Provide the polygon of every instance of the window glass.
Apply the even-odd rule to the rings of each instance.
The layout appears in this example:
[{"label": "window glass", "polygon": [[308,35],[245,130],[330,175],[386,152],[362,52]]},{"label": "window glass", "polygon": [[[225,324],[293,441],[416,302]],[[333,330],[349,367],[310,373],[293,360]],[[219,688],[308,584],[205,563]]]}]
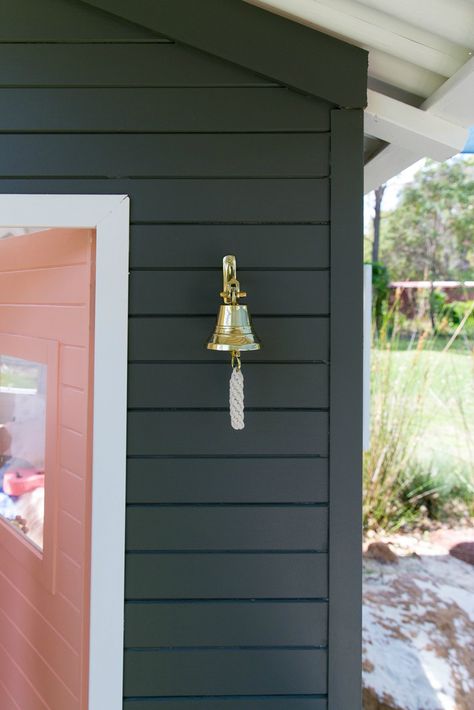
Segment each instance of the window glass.
[{"label": "window glass", "polygon": [[46,402],[46,389],[47,365],[4,355],[0,355],[0,515],[24,535],[30,541],[39,548],[43,549],[45,461]]}]

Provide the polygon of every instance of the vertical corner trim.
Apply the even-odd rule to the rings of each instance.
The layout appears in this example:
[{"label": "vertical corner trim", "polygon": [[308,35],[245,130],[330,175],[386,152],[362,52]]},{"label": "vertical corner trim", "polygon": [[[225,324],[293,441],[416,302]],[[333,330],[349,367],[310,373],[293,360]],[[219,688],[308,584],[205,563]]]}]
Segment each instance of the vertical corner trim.
[{"label": "vertical corner trim", "polygon": [[330,508],[329,531],[329,607],[328,710],[360,710],[361,706],[362,546],[361,533],[362,491],[363,312],[363,115],[361,109],[349,110],[332,110],[331,116],[331,287],[330,381],[329,502]]}]

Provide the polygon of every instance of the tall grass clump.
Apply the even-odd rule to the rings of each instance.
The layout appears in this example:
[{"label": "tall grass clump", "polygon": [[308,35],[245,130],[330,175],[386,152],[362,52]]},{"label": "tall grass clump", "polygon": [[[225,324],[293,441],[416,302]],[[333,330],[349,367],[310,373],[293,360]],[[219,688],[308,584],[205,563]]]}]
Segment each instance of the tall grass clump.
[{"label": "tall grass clump", "polygon": [[[392,531],[431,520],[452,522],[454,518],[468,518],[474,516],[474,375],[470,362],[474,364],[474,348],[464,327],[474,308],[467,310],[447,342],[444,335],[425,332],[407,334],[407,321],[399,311],[399,298],[397,294],[380,327],[374,325],[371,376],[371,448],[364,456],[364,529]],[[470,352],[470,360],[464,359]]]},{"label": "tall grass clump", "polygon": [[372,352],[371,389],[371,446],[364,458],[364,492],[363,515],[365,529],[395,530],[407,524],[414,523],[420,514],[418,505],[411,505],[411,497],[419,494],[418,486],[414,485],[417,475],[416,451],[421,442],[429,381],[429,369],[425,359],[421,357],[428,337],[426,333],[412,335],[408,346],[409,356],[404,357],[402,362],[398,359],[400,348],[399,341],[401,336],[399,306],[398,298],[385,316],[382,326],[374,336],[374,346]]}]

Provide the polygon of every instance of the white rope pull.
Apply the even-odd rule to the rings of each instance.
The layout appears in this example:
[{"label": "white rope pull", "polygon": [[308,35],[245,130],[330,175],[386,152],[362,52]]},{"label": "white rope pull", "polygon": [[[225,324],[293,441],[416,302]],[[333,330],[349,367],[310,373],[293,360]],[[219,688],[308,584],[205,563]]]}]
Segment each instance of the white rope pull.
[{"label": "white rope pull", "polygon": [[231,425],[235,430],[239,430],[243,429],[245,425],[244,420],[244,380],[242,372],[238,367],[233,367],[229,385],[229,397],[230,411]]}]

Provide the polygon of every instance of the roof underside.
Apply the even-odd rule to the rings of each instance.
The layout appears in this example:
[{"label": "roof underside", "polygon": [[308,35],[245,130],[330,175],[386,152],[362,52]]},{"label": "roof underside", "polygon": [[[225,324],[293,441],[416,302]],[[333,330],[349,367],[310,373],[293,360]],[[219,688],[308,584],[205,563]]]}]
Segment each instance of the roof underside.
[{"label": "roof underside", "polygon": [[461,151],[468,141],[468,130],[474,123],[474,0],[246,0],[253,4],[346,41],[369,51],[368,106],[366,111],[365,172],[366,192],[372,189],[424,156],[442,160]]}]

